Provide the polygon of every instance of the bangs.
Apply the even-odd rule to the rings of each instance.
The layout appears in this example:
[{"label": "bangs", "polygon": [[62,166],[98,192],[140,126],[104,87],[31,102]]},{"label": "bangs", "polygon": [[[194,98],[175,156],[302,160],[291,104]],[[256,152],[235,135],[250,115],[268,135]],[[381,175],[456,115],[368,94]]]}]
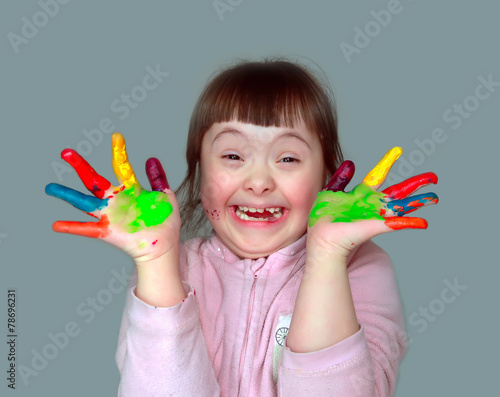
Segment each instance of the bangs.
[{"label": "bangs", "polygon": [[261,126],[273,126],[293,128],[298,120],[302,119],[310,129],[317,130],[315,123],[314,105],[319,99],[313,89],[314,85],[310,77],[299,68],[287,62],[279,62],[257,63],[253,62],[241,65],[222,73],[213,80],[204,93],[201,102],[203,107],[198,114],[202,117],[198,121],[198,126],[203,130],[210,128],[214,123],[235,120]]}]

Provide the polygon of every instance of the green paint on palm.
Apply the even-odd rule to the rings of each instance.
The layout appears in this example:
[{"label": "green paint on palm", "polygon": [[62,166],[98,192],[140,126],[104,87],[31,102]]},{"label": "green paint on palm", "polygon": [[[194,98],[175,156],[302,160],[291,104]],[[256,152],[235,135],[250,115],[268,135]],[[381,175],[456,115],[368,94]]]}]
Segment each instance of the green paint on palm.
[{"label": "green paint on palm", "polygon": [[167,197],[164,193],[155,191],[151,192],[144,190],[132,187],[124,190],[115,196],[114,203],[110,205],[109,219],[112,224],[126,224],[127,232],[132,233],[137,232],[145,228],[157,225],[163,223],[168,216],[172,213],[172,205],[168,202]]},{"label": "green paint on palm", "polygon": [[309,227],[313,227],[322,216],[330,216],[333,222],[353,222],[365,219],[375,219],[384,220],[379,211],[383,208],[383,202],[384,194],[376,191],[364,183],[357,185],[351,192],[341,192],[323,191],[319,192],[312,209],[309,218]]}]

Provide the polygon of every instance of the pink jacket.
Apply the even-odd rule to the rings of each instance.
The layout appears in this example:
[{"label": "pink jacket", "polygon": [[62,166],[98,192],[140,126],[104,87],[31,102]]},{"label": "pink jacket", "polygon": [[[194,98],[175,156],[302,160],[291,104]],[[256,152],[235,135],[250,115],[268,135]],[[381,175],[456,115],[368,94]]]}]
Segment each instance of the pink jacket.
[{"label": "pink jacket", "polygon": [[286,337],[304,268],[306,236],[265,258],[241,260],[224,246],[213,231],[209,239],[196,238],[181,244],[181,270],[187,298],[172,308],[155,308],[135,297],[136,271],[132,275],[120,331],[116,359],[121,375],[119,396],[211,396],[248,397],[393,396],[397,380],[399,364],[406,351],[406,334],[402,307],[390,258],[379,246],[370,241],[351,252],[348,273],[360,328],[357,333],[326,349],[310,353],[293,353],[286,345]]}]

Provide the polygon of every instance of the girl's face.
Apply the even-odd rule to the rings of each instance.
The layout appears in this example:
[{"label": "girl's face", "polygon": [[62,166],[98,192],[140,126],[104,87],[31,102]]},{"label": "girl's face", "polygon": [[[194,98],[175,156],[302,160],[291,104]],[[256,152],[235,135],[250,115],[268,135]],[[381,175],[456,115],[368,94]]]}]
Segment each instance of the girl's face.
[{"label": "girl's face", "polygon": [[201,197],[203,208],[220,240],[239,257],[255,259],[266,256],[294,242],[306,232],[309,213],[318,192],[323,188],[327,172],[324,162],[320,142],[316,135],[308,130],[301,120],[293,129],[285,127],[262,127],[233,120],[229,122],[215,123],[206,133],[203,138],[201,152]]}]

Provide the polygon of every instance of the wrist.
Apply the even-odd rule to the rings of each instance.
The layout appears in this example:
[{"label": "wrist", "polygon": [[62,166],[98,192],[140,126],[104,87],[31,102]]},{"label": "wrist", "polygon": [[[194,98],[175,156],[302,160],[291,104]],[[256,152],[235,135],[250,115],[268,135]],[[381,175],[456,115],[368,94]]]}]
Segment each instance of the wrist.
[{"label": "wrist", "polygon": [[347,256],[332,249],[315,246],[313,247],[308,247],[306,253],[305,268],[304,277],[313,277],[320,280],[323,279],[329,279],[334,273],[336,278],[339,274],[345,274],[347,270]]},{"label": "wrist", "polygon": [[137,268],[138,272],[143,271],[147,272],[153,269],[157,269],[168,266],[170,264],[175,263],[179,264],[179,248],[177,245],[170,249],[170,250],[155,257],[151,259],[152,258],[143,259],[145,258],[134,258],[134,261]]},{"label": "wrist", "polygon": [[136,261],[138,278],[136,292],[138,298],[151,305],[161,307],[170,307],[175,305],[185,298],[186,296],[180,275],[180,261],[178,247],[156,258],[146,261]]},{"label": "wrist", "polygon": [[335,263],[341,265],[347,265],[347,259],[350,253],[343,250],[341,250],[329,247],[327,248],[321,246],[315,245],[308,245],[306,251],[306,263],[316,264],[331,263]]}]

